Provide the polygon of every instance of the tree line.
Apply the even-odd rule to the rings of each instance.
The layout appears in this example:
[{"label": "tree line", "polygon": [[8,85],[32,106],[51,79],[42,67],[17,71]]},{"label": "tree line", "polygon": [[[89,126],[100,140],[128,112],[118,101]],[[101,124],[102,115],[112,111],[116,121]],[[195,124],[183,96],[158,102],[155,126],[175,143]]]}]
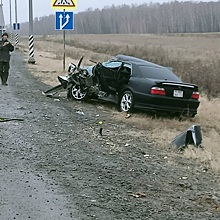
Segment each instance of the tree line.
[{"label": "tree line", "polygon": [[[190,2],[192,1],[183,2],[173,1],[175,2],[163,3],[153,3],[138,5],[132,5],[130,6],[126,5],[106,7],[102,9],[88,9],[75,15],[75,30],[68,33],[76,34],[130,34],[134,33],[143,34],[148,33],[152,34],[175,33],[195,33],[216,32],[220,32],[220,1],[216,2]],[[36,35],[53,35],[60,34],[60,31],[55,31],[55,15],[50,15],[34,19],[34,31]],[[21,35],[28,35],[29,26],[28,22],[21,24]]]}]

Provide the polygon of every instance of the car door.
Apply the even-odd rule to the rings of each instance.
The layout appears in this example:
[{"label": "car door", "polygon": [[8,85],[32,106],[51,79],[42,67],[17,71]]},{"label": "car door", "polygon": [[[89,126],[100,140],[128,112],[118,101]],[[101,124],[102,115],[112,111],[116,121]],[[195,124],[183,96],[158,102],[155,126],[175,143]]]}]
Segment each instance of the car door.
[{"label": "car door", "polygon": [[98,71],[100,75],[100,80],[101,86],[103,90],[108,92],[113,91],[115,91],[117,86],[118,72],[121,67],[124,64],[120,61],[108,61],[103,63],[99,66]]},{"label": "car door", "polygon": [[121,61],[110,61],[102,63],[102,71],[101,73],[103,77],[104,78],[108,81],[111,81],[117,79],[117,75],[119,70],[123,64]]}]

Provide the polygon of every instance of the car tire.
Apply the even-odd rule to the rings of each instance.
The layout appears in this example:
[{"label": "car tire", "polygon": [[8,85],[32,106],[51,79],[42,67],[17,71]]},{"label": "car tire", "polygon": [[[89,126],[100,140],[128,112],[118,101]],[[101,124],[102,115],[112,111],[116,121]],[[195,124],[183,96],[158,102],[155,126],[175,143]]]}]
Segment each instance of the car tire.
[{"label": "car tire", "polygon": [[127,90],[123,92],[119,99],[119,111],[126,112],[132,113],[131,112],[133,111],[134,107],[134,100],[133,93],[129,90]]},{"label": "car tire", "polygon": [[73,100],[78,101],[83,101],[87,100],[89,95],[88,94],[88,90],[81,91],[80,86],[75,84],[73,84],[68,90],[67,97]]}]

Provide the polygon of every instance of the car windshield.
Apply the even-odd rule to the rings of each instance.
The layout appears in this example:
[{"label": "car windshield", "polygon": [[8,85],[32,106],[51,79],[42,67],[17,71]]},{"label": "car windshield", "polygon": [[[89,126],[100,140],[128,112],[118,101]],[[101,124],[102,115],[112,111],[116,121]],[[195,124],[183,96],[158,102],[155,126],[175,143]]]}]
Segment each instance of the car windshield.
[{"label": "car windshield", "polygon": [[140,71],[144,78],[148,78],[155,79],[165,80],[176,81],[181,82],[181,80],[173,73],[167,68],[162,68],[146,66],[142,65],[144,66],[139,66]]}]

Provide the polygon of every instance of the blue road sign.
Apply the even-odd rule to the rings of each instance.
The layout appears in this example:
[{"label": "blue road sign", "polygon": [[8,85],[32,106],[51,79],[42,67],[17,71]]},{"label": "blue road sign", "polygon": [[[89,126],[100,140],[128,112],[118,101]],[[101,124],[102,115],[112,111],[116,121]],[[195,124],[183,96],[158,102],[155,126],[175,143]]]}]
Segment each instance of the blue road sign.
[{"label": "blue road sign", "polygon": [[20,30],[20,23],[15,24],[17,23],[13,23],[13,29],[16,30]]},{"label": "blue road sign", "polygon": [[56,24],[54,25],[56,25],[55,29],[58,30],[74,30],[74,16],[73,12],[56,12],[56,22],[55,20]]}]

